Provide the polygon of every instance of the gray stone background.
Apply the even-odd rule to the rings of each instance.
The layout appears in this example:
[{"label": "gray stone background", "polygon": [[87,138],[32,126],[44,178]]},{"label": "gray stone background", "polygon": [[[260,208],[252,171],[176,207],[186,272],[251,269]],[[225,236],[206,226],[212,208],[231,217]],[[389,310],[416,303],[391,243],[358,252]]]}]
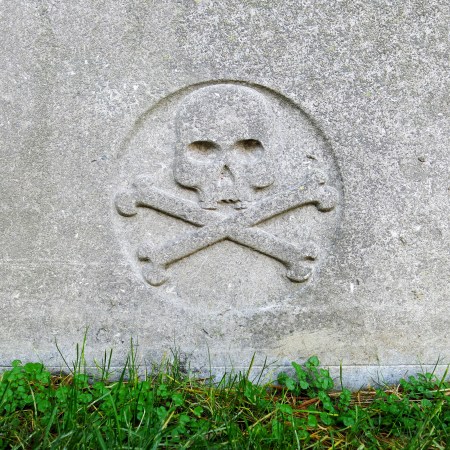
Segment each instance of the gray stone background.
[{"label": "gray stone background", "polygon": [[[157,359],[177,345],[194,368],[246,367],[256,351],[256,369],[265,359],[282,365],[317,353],[322,363],[337,370],[341,361],[348,384],[367,383],[379,375],[389,381],[426,365],[450,363],[449,293],[450,253],[449,43],[448,39],[449,5],[448,0],[412,1],[167,1],[22,0],[0,2],[1,79],[0,92],[0,365],[7,367],[12,359],[39,360],[58,368],[61,363],[54,340],[66,355],[71,355],[88,325],[88,354],[99,359],[106,348],[115,347],[115,365],[122,363],[132,337],[138,341],[143,364]],[[226,265],[207,263],[206,272],[231,285],[229,313],[224,314],[170,288],[156,289],[141,280],[125,250],[113,203],[123,172],[121,152],[138,119],[170,95],[202,83],[214,83],[223,80],[261,86],[296,104],[325,136],[342,183],[336,227],[318,276],[302,288],[280,291],[278,304],[266,307],[256,299],[258,274],[252,273],[248,283],[236,290]],[[226,242],[204,251],[216,262],[231,249],[238,253],[236,264],[246,261],[245,270],[251,271],[252,257],[261,265],[263,256]],[[235,308],[246,301],[256,305],[255,310]],[[208,302],[215,306],[214,292]]]}]

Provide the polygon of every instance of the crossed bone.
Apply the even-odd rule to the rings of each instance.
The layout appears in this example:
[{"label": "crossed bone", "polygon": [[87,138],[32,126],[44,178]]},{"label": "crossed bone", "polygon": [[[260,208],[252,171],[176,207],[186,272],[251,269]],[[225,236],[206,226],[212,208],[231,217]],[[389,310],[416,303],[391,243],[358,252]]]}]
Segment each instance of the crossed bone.
[{"label": "crossed bone", "polygon": [[149,242],[142,244],[138,250],[138,259],[147,262],[143,270],[143,276],[152,286],[159,286],[169,279],[165,269],[171,264],[220,241],[228,239],[271,257],[283,263],[287,269],[286,275],[291,281],[298,282],[306,281],[312,273],[311,267],[302,262],[317,259],[318,250],[314,244],[308,243],[299,247],[253,226],[287,211],[304,205],[313,204],[319,211],[326,212],[334,209],[337,199],[337,190],[325,184],[323,173],[315,172],[306,177],[297,187],[263,198],[244,210],[235,210],[234,215],[224,215],[216,211],[206,210],[191,201],[182,199],[156,188],[148,176],[141,176],[136,179],[130,190],[119,193],[115,199],[116,208],[121,215],[127,217],[137,214],[137,207],[145,207],[153,209],[200,227],[193,231],[182,235],[158,247]]}]

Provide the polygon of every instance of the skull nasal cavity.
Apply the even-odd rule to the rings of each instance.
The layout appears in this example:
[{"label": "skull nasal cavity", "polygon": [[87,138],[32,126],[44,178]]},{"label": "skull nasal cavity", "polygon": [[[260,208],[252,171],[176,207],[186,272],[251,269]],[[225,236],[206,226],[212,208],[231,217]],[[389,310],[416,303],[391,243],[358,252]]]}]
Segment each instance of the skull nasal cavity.
[{"label": "skull nasal cavity", "polygon": [[234,183],[234,176],[226,164],[222,169],[219,178],[219,184],[221,187],[232,186]]}]

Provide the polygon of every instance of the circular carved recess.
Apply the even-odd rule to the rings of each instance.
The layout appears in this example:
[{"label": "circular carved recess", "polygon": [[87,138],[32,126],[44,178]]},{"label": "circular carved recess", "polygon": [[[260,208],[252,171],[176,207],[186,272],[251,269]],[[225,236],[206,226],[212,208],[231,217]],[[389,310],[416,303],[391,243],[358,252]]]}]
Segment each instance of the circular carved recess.
[{"label": "circular carved recess", "polygon": [[222,82],[196,85],[175,93],[151,108],[137,120],[120,157],[121,171],[114,202],[117,231],[125,252],[141,281],[173,302],[189,307],[219,311],[229,308],[246,311],[279,304],[291,292],[320,282],[319,269],[333,243],[338,223],[341,193],[340,180],[332,151],[322,134],[305,113],[288,99],[264,87],[234,82]]}]

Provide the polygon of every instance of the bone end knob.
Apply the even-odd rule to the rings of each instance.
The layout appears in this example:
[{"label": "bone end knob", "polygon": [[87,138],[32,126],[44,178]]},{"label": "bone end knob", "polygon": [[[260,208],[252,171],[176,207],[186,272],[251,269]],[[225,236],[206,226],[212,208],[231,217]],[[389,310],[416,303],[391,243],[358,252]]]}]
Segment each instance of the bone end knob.
[{"label": "bone end knob", "polygon": [[330,211],[335,208],[338,200],[338,192],[333,187],[329,186],[323,186],[320,191],[320,200],[317,204],[317,209],[322,212],[326,212]]},{"label": "bone end knob", "polygon": [[317,246],[313,243],[309,243],[304,245],[302,249],[301,248],[303,255],[304,259],[314,261],[318,258],[319,254],[319,250]]},{"label": "bone end knob", "polygon": [[328,181],[328,177],[325,173],[320,170],[316,169],[312,170],[306,174],[306,181],[308,185],[325,185]]},{"label": "bone end knob", "polygon": [[129,217],[137,214],[136,201],[134,192],[126,191],[116,195],[115,200],[115,205],[118,212],[121,216]]},{"label": "bone end knob", "polygon": [[156,287],[161,285],[165,283],[168,279],[168,277],[164,267],[150,263],[143,268],[142,273],[146,281],[151,285]]},{"label": "bone end knob", "polygon": [[294,282],[302,283],[303,282],[307,281],[310,277],[312,273],[312,269],[308,267],[304,266],[297,266],[295,267],[290,267],[286,274],[287,278]]}]

